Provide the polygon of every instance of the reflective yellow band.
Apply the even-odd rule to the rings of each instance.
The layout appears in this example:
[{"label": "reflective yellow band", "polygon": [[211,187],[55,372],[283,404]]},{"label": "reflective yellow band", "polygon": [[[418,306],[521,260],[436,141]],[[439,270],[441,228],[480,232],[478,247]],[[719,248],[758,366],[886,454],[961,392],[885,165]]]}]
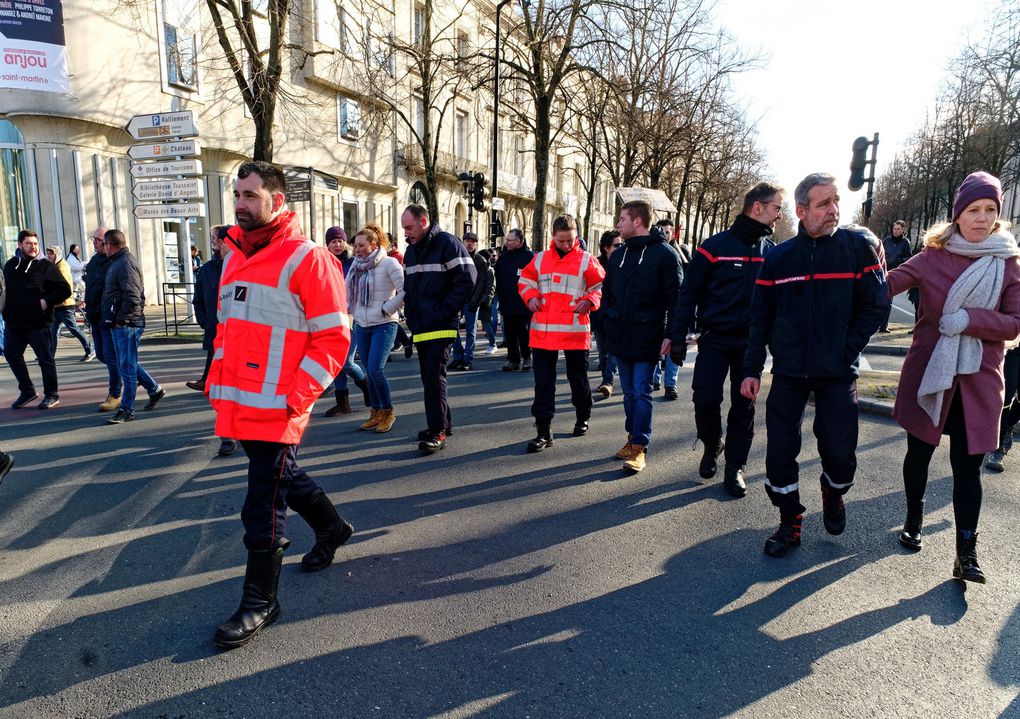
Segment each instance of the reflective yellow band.
[{"label": "reflective yellow band", "polygon": [[455,339],[457,336],[457,330],[449,329],[417,334],[413,335],[412,340],[414,343],[440,339]]}]

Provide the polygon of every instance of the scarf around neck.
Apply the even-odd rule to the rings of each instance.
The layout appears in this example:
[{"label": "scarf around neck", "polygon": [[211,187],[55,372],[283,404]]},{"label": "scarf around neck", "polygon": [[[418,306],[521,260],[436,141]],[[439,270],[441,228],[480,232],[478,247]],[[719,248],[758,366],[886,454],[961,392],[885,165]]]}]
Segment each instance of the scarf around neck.
[{"label": "scarf around neck", "polygon": [[381,248],[379,246],[363,259],[355,257],[352,263],[347,283],[348,295],[357,304],[365,307],[369,306],[371,294],[371,281],[372,271],[381,261],[385,256]]}]

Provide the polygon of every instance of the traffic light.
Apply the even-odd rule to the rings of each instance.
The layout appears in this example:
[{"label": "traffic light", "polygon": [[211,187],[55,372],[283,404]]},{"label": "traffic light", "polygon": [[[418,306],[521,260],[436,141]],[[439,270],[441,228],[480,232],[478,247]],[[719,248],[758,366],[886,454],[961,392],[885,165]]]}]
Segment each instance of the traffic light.
[{"label": "traffic light", "polygon": [[864,172],[868,164],[867,155],[867,150],[870,144],[867,138],[862,136],[854,140],[852,147],[853,152],[850,167],[851,172],[848,186],[850,190],[855,191],[860,190],[863,186],[865,181]]},{"label": "traffic light", "polygon": [[481,173],[475,173],[472,179],[472,187],[471,191],[472,201],[472,205],[474,209],[480,212],[485,211],[485,176]]}]

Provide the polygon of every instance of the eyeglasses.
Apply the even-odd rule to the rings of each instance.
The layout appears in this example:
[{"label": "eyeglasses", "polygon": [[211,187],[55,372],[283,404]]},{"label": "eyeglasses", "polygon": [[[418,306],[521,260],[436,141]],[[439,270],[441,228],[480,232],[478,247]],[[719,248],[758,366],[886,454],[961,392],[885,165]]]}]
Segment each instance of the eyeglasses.
[{"label": "eyeglasses", "polygon": [[103,238],[92,236],[91,235],[89,239],[93,241],[101,243],[105,243],[105,241]]},{"label": "eyeglasses", "polygon": [[622,246],[623,244],[622,242],[616,243],[615,242],[611,244],[612,249],[613,248],[617,248]]}]

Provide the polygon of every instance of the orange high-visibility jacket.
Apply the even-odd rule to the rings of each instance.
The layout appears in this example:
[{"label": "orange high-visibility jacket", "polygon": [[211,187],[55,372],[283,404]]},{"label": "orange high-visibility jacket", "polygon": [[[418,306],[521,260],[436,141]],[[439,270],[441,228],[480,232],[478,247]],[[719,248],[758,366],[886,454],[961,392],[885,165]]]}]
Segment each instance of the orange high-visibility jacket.
[{"label": "orange high-visibility jacket", "polygon": [[221,437],[298,444],[308,423],[314,402],[342,368],[351,343],[344,281],[338,264],[327,250],[303,237],[294,213],[287,213],[267,245],[247,258],[234,237],[226,241],[233,249],[225,259],[220,280],[218,326],[206,391],[217,414],[215,431]]},{"label": "orange high-visibility jacket", "polygon": [[577,242],[563,258],[554,248],[537,253],[531,262],[521,271],[517,288],[526,305],[532,298],[542,298],[542,308],[531,317],[530,347],[545,349],[590,349],[590,321],[588,313],[578,314],[573,310],[581,300],[589,300],[592,310],[598,309],[601,299],[601,286],[606,273],[596,258],[581,249]]}]

